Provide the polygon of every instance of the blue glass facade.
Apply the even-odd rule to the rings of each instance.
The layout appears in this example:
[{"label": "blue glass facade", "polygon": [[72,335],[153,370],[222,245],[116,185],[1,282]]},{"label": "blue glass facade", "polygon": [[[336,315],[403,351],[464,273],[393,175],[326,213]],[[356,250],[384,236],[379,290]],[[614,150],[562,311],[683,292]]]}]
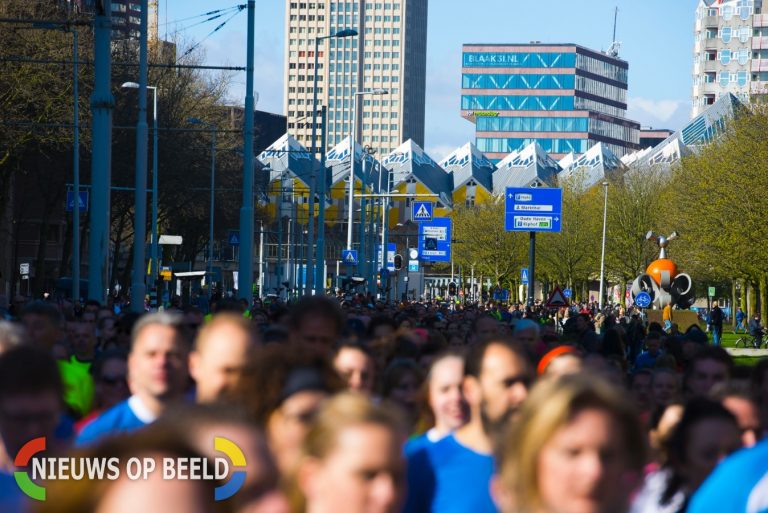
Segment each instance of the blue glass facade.
[{"label": "blue glass facade", "polygon": [[574,68],[576,64],[576,56],[575,52],[562,53],[542,52],[463,52],[463,67],[503,67],[507,68],[512,67],[535,68]]},{"label": "blue glass facade", "polygon": [[517,96],[495,95],[462,95],[461,104],[462,109],[467,110],[507,110],[512,111],[521,110],[570,111],[574,109],[574,96]]},{"label": "blue glass facade", "polygon": [[588,132],[590,123],[588,118],[575,118],[571,117],[561,118],[521,117],[479,117],[476,121],[476,128],[478,132],[492,131],[517,132],[525,131],[538,132]]},{"label": "blue glass facade", "polygon": [[519,150],[524,147],[533,142],[537,142],[546,152],[554,154],[564,154],[572,152],[577,153],[584,153],[589,149],[588,140],[583,139],[524,138],[477,138],[477,146],[479,150],[485,153],[503,153],[507,154]]},{"label": "blue glass facade", "polygon": [[[544,150],[553,154],[582,153],[599,141],[632,151],[639,142],[639,124],[626,120],[627,65],[624,61],[574,45],[464,45],[461,107],[464,116],[476,124],[476,132],[483,132],[483,137],[476,136],[477,147],[494,159],[505,153],[515,152],[533,141],[538,142]],[[562,132],[562,137],[550,137],[553,132]],[[533,95],[523,91],[537,91]],[[573,117],[574,112],[584,113]]]},{"label": "blue glass facade", "polygon": [[574,89],[575,85],[575,75],[553,74],[484,74],[466,73],[462,75],[462,88],[467,89]]}]

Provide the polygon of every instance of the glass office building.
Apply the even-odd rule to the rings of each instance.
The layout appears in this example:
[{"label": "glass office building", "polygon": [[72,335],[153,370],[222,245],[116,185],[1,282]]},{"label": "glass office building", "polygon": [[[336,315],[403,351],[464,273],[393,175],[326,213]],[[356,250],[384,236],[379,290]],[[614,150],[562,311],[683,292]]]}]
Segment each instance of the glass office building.
[{"label": "glass office building", "polygon": [[556,159],[571,153],[582,154],[600,141],[619,157],[639,148],[639,123],[626,119],[628,72],[628,63],[620,59],[573,44],[532,44],[499,45],[469,44],[463,46],[461,114],[476,125],[476,146],[492,160],[496,161],[534,141]]}]

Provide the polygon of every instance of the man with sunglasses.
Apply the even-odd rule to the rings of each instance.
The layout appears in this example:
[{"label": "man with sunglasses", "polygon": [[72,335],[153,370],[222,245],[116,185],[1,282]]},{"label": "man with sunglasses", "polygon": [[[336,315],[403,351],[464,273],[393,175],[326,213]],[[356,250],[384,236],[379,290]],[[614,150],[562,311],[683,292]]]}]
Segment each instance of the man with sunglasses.
[{"label": "man with sunglasses", "polygon": [[98,354],[91,367],[90,371],[94,384],[95,393],[92,412],[74,425],[77,433],[81,432],[83,428],[105,411],[113,407],[130,396],[127,380],[127,352],[117,349],[109,349]]}]

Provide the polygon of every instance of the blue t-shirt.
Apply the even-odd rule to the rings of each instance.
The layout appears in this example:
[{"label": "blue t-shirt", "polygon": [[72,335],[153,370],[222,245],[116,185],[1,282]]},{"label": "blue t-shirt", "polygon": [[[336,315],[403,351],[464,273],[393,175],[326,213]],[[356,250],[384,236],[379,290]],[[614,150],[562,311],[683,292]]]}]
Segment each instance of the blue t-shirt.
[{"label": "blue t-shirt", "polygon": [[15,479],[12,475],[0,470],[0,510],[4,513],[23,513],[27,511],[32,502],[20,489]]},{"label": "blue t-shirt", "polygon": [[708,513],[714,511],[721,513],[768,513],[768,440],[764,440],[754,447],[737,452],[717,466],[715,470],[694,495],[687,511],[689,513]]},{"label": "blue t-shirt", "polygon": [[407,453],[408,463],[408,493],[403,513],[496,513],[496,508],[490,494],[490,484],[494,469],[494,461],[492,456],[476,452],[460,444],[452,434],[435,443],[426,443],[415,446],[413,452]]},{"label": "blue t-shirt", "polygon": [[411,455],[429,445],[433,445],[443,439],[446,435],[437,435],[433,429],[432,429],[416,437],[410,439],[405,443],[404,451],[406,458],[410,457]]},{"label": "blue t-shirt", "polygon": [[635,363],[635,370],[639,370],[645,368],[653,368],[659,356],[663,353],[660,351],[655,355],[651,355],[647,350],[637,356]]},{"label": "blue t-shirt", "polygon": [[82,446],[91,445],[106,437],[134,431],[143,427],[147,424],[138,417],[131,406],[128,399],[119,403],[103,413],[84,427],[76,440],[76,446]]}]

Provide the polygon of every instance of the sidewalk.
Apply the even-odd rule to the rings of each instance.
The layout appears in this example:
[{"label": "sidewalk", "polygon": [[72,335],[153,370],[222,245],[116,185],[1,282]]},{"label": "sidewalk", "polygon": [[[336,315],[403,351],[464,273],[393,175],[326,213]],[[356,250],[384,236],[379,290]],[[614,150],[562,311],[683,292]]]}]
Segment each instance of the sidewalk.
[{"label": "sidewalk", "polygon": [[763,357],[768,356],[768,349],[737,348],[728,347],[724,349],[726,349],[731,356],[759,357]]}]

